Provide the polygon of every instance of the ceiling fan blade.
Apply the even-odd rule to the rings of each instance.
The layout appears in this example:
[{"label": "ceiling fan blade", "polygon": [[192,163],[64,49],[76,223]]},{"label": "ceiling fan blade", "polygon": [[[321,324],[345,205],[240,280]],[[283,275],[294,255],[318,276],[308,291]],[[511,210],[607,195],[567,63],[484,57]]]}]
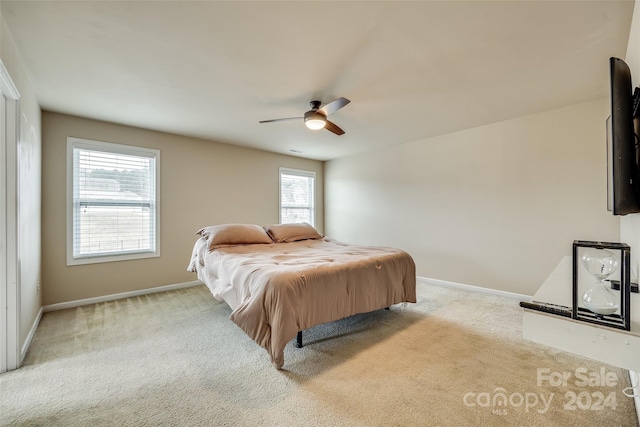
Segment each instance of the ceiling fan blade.
[{"label": "ceiling fan blade", "polygon": [[259,121],[259,123],[264,123],[275,122],[292,120],[296,120],[303,119],[303,117],[291,117],[289,118],[284,118],[267,120]]},{"label": "ceiling fan blade", "polygon": [[326,129],[332,132],[337,135],[342,135],[345,133],[342,129],[332,122],[328,120],[326,120],[326,122],[325,129]]},{"label": "ceiling fan blade", "polygon": [[318,111],[326,116],[330,115],[334,113],[338,110],[350,103],[350,100],[343,97],[341,97],[321,107]]}]

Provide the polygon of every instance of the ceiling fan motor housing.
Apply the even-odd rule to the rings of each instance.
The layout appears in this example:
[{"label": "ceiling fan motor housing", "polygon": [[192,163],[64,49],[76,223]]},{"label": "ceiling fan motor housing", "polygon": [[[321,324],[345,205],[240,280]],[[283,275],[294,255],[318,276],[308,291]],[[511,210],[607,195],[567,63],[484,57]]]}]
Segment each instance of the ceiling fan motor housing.
[{"label": "ceiling fan motor housing", "polygon": [[311,111],[306,112],[304,116],[304,120],[306,125],[311,129],[317,130],[325,127],[326,123],[326,116],[314,110],[309,110]]}]

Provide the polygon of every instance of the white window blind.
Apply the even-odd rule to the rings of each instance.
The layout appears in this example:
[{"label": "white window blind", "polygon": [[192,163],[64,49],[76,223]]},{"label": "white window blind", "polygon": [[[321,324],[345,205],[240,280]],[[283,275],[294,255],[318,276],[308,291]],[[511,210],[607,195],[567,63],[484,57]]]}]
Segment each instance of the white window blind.
[{"label": "white window blind", "polygon": [[280,223],[295,223],[306,222],[315,227],[315,172],[283,168],[280,168]]},{"label": "white window blind", "polygon": [[108,143],[69,138],[68,143],[70,174],[70,219],[68,253],[68,264],[80,264],[92,262],[101,262],[159,256],[158,233],[158,171],[159,151]]}]

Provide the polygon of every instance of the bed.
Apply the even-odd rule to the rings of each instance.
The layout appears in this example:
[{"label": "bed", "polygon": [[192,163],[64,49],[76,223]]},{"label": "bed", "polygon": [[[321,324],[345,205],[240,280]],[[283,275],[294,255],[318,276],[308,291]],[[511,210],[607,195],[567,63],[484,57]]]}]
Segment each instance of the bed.
[{"label": "bed", "polygon": [[249,224],[223,224],[203,228],[196,233],[200,236],[194,245],[188,271],[197,273],[197,278],[206,285],[217,300],[225,301],[232,309],[230,319],[258,344],[267,350],[273,364],[279,369],[284,366],[284,347],[302,331],[316,325],[341,319],[352,315],[387,308],[395,304],[416,301],[416,277],[414,261],[408,253],[396,248],[351,245],[320,235],[310,224],[281,224],[262,227]]}]

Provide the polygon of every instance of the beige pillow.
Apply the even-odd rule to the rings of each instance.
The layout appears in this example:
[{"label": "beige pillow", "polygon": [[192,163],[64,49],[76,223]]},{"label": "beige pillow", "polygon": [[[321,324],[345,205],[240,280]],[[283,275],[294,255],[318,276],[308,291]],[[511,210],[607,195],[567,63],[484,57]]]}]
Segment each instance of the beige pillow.
[{"label": "beige pillow", "polygon": [[263,227],[275,243],[284,243],[297,241],[301,240],[322,238],[323,236],[319,234],[314,227],[307,223],[297,223],[293,224],[284,224],[270,225]]},{"label": "beige pillow", "polygon": [[246,244],[268,244],[273,242],[269,236],[263,228],[257,225],[247,224],[224,224],[205,227],[195,232],[207,240],[208,246],[211,251],[215,247]]}]

